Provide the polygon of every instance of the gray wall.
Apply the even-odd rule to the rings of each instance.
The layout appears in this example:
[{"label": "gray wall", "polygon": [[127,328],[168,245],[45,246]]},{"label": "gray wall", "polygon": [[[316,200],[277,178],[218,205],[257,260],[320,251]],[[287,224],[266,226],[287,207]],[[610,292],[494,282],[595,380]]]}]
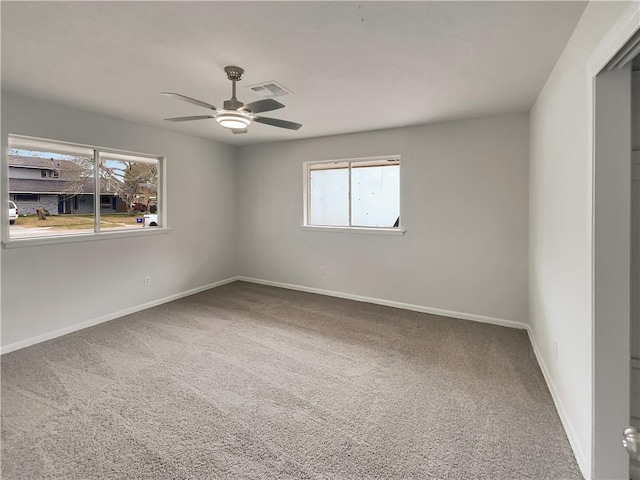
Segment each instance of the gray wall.
[{"label": "gray wall", "polygon": [[[447,123],[245,147],[239,149],[238,200],[239,273],[244,276],[377,298],[421,306],[521,322],[527,322],[528,193],[528,114],[521,113]],[[302,230],[303,162],[310,161],[388,155],[401,154],[401,215],[406,234],[401,236],[319,232]],[[326,275],[319,276],[319,266],[325,266]]]},{"label": "gray wall", "polygon": [[[2,148],[6,149],[7,136],[11,133],[167,156],[167,209],[169,226],[173,229],[167,234],[29,247],[1,249],[2,302],[1,306],[3,346],[113,314],[120,311],[219,281],[235,275],[235,237],[234,233],[236,172],[233,148],[213,142],[12,94],[2,94]],[[23,295],[27,291],[39,293],[38,302],[31,301]],[[203,209],[184,208],[187,202],[202,205]],[[151,286],[143,287],[146,275],[153,277]],[[7,195],[6,177],[3,183],[3,195]]]}]

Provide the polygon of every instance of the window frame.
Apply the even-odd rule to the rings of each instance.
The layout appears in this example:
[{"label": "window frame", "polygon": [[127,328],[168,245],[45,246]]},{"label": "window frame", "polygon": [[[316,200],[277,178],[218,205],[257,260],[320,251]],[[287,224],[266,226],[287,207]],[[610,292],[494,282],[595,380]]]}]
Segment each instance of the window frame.
[{"label": "window frame", "polygon": [[[3,248],[8,248],[34,246],[102,240],[119,238],[165,234],[171,231],[167,221],[167,192],[166,157],[162,155],[152,154],[99,146],[17,134],[9,134],[5,137],[7,142],[4,146],[3,153],[3,175],[6,179],[7,196],[10,200],[8,187],[9,167],[8,157],[11,141],[36,142],[42,142],[68,148],[93,149],[93,160],[94,176],[96,183],[96,192],[100,192],[99,183],[100,154],[115,154],[150,159],[158,162],[158,185],[157,189],[159,198],[158,204],[160,227],[143,228],[132,230],[100,230],[100,205],[102,194],[93,194],[94,212],[94,231],[87,233],[64,234],[41,237],[11,238],[8,220],[2,224],[2,234],[1,239]],[[1,214],[3,221],[9,212]]]},{"label": "window frame", "polygon": [[339,159],[307,161],[303,162],[303,218],[301,229],[308,231],[316,231],[340,233],[358,233],[392,235],[404,235],[405,231],[403,227],[402,206],[402,168],[400,168],[399,183],[399,195],[398,210],[400,219],[398,227],[379,227],[347,226],[334,226],[316,225],[309,223],[311,202],[310,195],[311,169],[311,165],[335,163],[349,163],[349,224],[352,220],[351,181],[351,172],[353,163],[382,161],[387,160],[397,160],[402,166],[401,155],[397,154],[380,156]]}]

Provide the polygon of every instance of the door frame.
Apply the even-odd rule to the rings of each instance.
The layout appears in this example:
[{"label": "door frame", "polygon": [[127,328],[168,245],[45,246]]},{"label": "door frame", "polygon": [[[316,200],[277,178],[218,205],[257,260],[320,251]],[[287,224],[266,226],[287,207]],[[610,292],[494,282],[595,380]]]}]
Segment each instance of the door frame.
[{"label": "door frame", "polygon": [[[591,163],[591,274],[592,296],[591,300],[592,340],[592,429],[590,477],[596,479],[629,478],[629,460],[621,444],[622,427],[630,422],[630,313],[630,236],[631,226],[630,207],[631,175],[631,141],[630,90],[631,72],[629,67],[628,113],[622,109],[618,118],[614,118],[618,131],[628,125],[629,142],[626,158],[621,149],[606,147],[615,143],[616,133],[603,122],[602,115],[608,115],[607,120],[613,119],[611,111],[603,113],[602,102],[603,98],[619,101],[625,87],[624,70],[617,74],[598,77],[607,65],[636,32],[640,31],[640,2],[635,1],[606,35],[589,59],[588,66],[588,95],[589,144]],[[628,192],[618,187],[625,161],[628,166]],[[596,111],[597,100],[601,101],[599,111]],[[621,375],[625,370],[629,375]]]}]

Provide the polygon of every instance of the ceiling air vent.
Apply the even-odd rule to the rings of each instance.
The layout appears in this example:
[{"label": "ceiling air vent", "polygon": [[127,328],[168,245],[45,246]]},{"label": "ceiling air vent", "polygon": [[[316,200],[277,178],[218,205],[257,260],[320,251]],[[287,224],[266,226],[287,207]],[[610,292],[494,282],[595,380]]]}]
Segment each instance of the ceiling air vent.
[{"label": "ceiling air vent", "polygon": [[246,87],[248,88],[263,98],[271,98],[285,96],[292,93],[284,87],[275,81],[271,81]]}]

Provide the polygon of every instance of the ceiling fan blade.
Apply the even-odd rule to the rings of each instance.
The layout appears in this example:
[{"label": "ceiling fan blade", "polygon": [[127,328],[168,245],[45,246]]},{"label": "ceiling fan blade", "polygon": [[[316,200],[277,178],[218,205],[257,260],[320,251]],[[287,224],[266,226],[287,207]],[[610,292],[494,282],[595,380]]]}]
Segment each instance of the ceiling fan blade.
[{"label": "ceiling fan blade", "polygon": [[278,127],[287,129],[296,130],[300,129],[303,125],[296,123],[279,119],[272,118],[266,117],[257,117],[257,116],[252,119],[256,122]]},{"label": "ceiling fan blade", "polygon": [[232,129],[233,134],[243,134],[248,132],[248,129],[246,128],[242,128],[244,129]]},{"label": "ceiling fan blade", "polygon": [[185,96],[180,94],[168,92],[162,92],[162,95],[167,96],[172,96],[189,103],[213,110],[217,110],[218,109],[214,106],[205,102]]},{"label": "ceiling fan blade", "polygon": [[254,114],[268,111],[277,110],[286,106],[272,99],[265,99],[250,103],[240,108],[246,110],[247,110]]},{"label": "ceiling fan blade", "polygon": [[182,122],[186,121],[199,120],[215,118],[214,116],[208,115],[199,115],[197,116],[191,116],[177,117],[163,119],[166,121],[173,122]]}]

